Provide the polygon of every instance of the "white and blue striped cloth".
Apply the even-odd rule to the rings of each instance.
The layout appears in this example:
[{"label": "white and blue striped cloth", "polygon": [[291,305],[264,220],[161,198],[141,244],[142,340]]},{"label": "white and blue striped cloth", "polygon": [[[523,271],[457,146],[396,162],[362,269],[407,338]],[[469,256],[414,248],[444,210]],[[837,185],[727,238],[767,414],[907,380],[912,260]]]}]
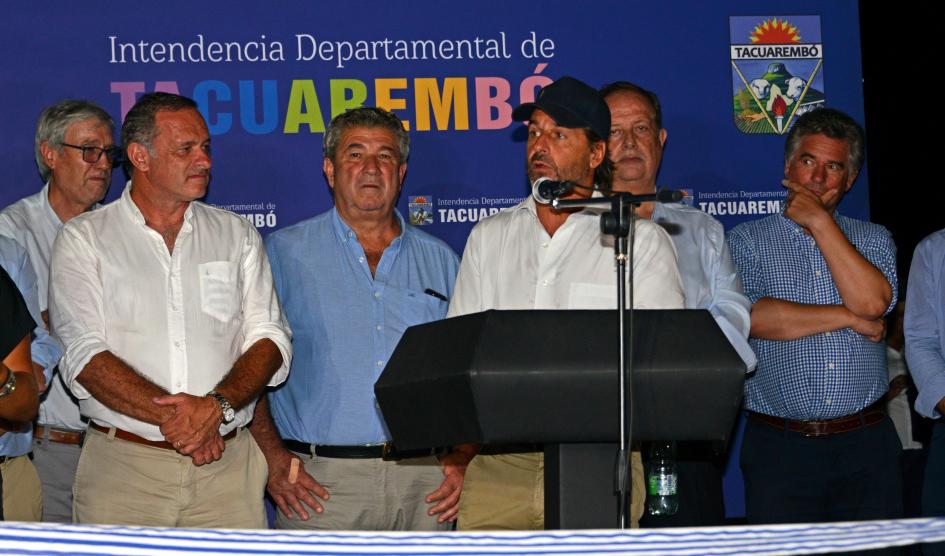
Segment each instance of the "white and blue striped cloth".
[{"label": "white and blue striped cloth", "polygon": [[78,526],[43,523],[0,522],[0,554],[32,555],[36,554],[187,555],[317,554],[338,556],[384,554],[429,556],[450,555],[620,555],[735,555],[809,554],[869,549],[945,540],[945,518],[910,520],[678,529],[457,533],[252,531],[175,529],[117,526]]}]

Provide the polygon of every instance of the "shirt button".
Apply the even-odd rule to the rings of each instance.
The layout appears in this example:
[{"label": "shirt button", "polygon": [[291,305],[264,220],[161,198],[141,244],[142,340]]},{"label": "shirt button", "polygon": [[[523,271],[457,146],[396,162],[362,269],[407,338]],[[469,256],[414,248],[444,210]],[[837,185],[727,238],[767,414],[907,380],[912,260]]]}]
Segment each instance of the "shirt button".
[{"label": "shirt button", "polygon": [[831,331],[827,331],[826,333],[825,331],[825,336],[831,336],[832,332]]},{"label": "shirt button", "polygon": [[542,244],[543,249],[544,248],[547,248],[549,244],[546,242]]},{"label": "shirt button", "polygon": [[364,258],[363,256],[358,258],[359,262],[364,262]]},{"label": "shirt button", "polygon": [[379,299],[381,295],[380,292],[375,292],[374,295],[375,298]]},{"label": "shirt button", "polygon": [[180,341],[175,341],[174,344],[175,347],[180,348],[181,346],[181,345]]},{"label": "shirt button", "polygon": [[819,277],[820,275],[821,277],[822,273],[820,270],[816,270],[818,271],[815,271],[815,275]]},{"label": "shirt button", "polygon": [[834,365],[831,361],[831,363],[828,363],[827,366],[828,369],[832,370],[834,369]]},{"label": "shirt button", "polygon": [[548,285],[548,281],[547,280],[543,280],[542,283],[543,286],[547,286]]},{"label": "shirt button", "polygon": [[350,231],[346,234],[348,238],[353,237],[354,233]]},{"label": "shirt button", "polygon": [[384,361],[380,360],[377,361],[377,366],[379,366],[379,367],[384,365]]},{"label": "shirt button", "polygon": [[382,325],[377,325],[376,328],[376,330],[381,331],[383,329]]},{"label": "shirt button", "polygon": [[826,399],[825,402],[826,405],[830,405],[832,404],[832,400],[830,399]]}]

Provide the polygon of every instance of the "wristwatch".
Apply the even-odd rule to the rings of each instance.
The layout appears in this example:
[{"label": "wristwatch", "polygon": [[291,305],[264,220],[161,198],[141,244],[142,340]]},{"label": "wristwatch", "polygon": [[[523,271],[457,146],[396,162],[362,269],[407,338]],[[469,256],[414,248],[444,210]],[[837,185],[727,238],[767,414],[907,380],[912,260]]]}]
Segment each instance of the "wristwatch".
[{"label": "wristwatch", "polygon": [[222,411],[222,420],[223,424],[228,424],[234,420],[235,416],[235,411],[229,401],[222,395],[213,389],[212,391],[208,392],[207,396],[214,398],[219,404]]},{"label": "wristwatch", "polygon": [[6,379],[3,384],[0,384],[0,398],[5,397],[13,393],[16,387],[16,379],[14,371],[11,369],[7,368],[8,374]]}]

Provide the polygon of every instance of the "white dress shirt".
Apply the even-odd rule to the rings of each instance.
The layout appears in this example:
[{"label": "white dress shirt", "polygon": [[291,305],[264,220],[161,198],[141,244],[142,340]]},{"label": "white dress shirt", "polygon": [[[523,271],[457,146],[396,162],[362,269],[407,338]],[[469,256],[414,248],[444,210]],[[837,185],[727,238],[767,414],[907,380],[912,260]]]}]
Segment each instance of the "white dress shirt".
[{"label": "white dress shirt", "polygon": [[19,200],[0,211],[0,234],[13,238],[26,250],[38,280],[38,293],[41,311],[47,310],[49,267],[52,245],[63,223],[49,204],[49,182],[39,192]]},{"label": "white dress shirt", "polygon": [[[599,229],[599,213],[587,210],[570,215],[552,237],[538,220],[535,202],[530,195],[524,202],[484,219],[476,225],[468,238],[448,315],[455,316],[492,309],[599,309],[616,308],[616,266],[612,237],[602,235]],[[634,247],[634,307],[638,309],[668,309],[684,307],[683,289],[672,242],[664,230],[648,220],[637,220]]]},{"label": "white dress shirt", "polygon": [[[37,193],[19,200],[0,211],[0,235],[11,237],[27,252],[30,263],[36,276],[39,306],[39,311],[46,311],[48,303],[49,264],[54,240],[62,226],[62,222],[49,203],[49,182]],[[59,429],[74,430],[84,430],[87,425],[81,417],[78,404],[71,396],[57,374],[48,384],[47,392],[42,398],[37,419],[39,424]],[[58,360],[52,364],[53,368],[58,364]]]},{"label": "white dress shirt", "polygon": [[[159,233],[149,227],[130,196],[131,184],[114,203],[72,219],[63,228],[53,247],[49,306],[53,329],[66,348],[60,369],[65,382],[79,400],[83,414],[102,424],[121,428],[155,441],[163,438],[159,428],[111,410],[90,395],[76,380],[94,355],[107,350],[129,364],[133,369],[170,393],[206,394],[222,380],[239,356],[260,339],[270,338],[282,352],[283,364],[268,384],[277,385],[285,380],[291,360],[290,334],[274,291],[269,263],[258,232],[243,217],[197,202],[190,203],[171,255]],[[235,420],[220,428],[221,435],[252,420],[253,402],[237,412]]]},{"label": "white dress shirt", "polygon": [[707,309],[746,365],[746,372],[753,371],[757,365],[757,359],[747,340],[750,329],[750,317],[751,303],[745,295],[725,238],[724,228],[718,220],[698,209],[679,203],[657,203],[651,218],[669,233],[677,252],[679,269],[685,290],[686,309]]}]

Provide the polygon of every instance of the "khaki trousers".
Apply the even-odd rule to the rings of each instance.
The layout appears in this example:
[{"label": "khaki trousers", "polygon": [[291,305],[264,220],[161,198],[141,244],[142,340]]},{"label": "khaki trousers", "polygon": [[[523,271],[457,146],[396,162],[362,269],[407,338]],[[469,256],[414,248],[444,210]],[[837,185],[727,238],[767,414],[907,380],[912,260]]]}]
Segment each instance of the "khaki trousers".
[{"label": "khaki trousers", "polygon": [[2,496],[3,512],[4,519],[8,521],[41,521],[43,506],[41,488],[39,478],[33,464],[27,455],[21,455],[7,460],[0,465],[0,474],[3,480]]},{"label": "khaki trousers", "polygon": [[296,453],[303,463],[305,470],[330,493],[328,501],[319,500],[324,508],[323,514],[316,514],[309,508],[310,520],[303,521],[294,516],[288,519],[281,511],[277,511],[276,527],[280,529],[412,531],[425,531],[450,530],[451,523],[437,524],[437,516],[428,516],[427,511],[434,505],[425,503],[425,498],[441,484],[444,478],[441,466],[435,457],[410,458],[398,461],[384,461],[378,458],[329,458]]},{"label": "khaki trousers", "polygon": [[[540,530],[545,528],[544,501],[544,454],[538,452],[490,455],[476,455],[467,467],[460,505],[458,528],[462,530]],[[630,512],[631,526],[636,528],[643,514],[646,497],[641,452],[633,451],[631,455],[632,479],[632,495]]]},{"label": "khaki trousers", "polygon": [[236,437],[227,442],[221,460],[197,467],[190,458],[167,449],[157,448],[119,439],[89,428],[76,473],[73,510],[76,523],[209,528],[243,528],[266,529],[267,523],[263,500],[268,471],[265,459],[249,432],[244,429],[238,431]]}]

